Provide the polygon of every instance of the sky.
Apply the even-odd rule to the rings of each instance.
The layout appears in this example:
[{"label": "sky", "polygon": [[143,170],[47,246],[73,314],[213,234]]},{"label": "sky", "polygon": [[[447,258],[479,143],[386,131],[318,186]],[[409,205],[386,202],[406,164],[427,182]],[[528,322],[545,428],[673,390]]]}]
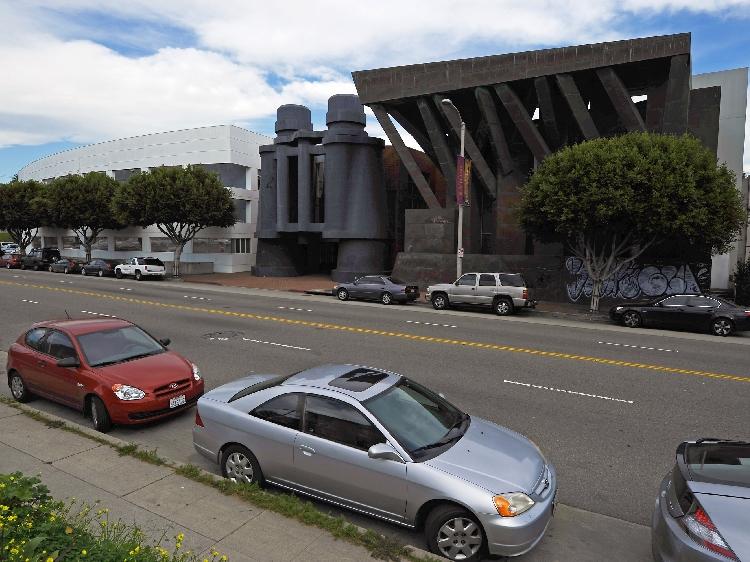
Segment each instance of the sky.
[{"label": "sky", "polygon": [[[105,2],[93,0],[0,0],[0,70],[0,182],[7,181],[24,165],[48,154],[90,143],[146,133],[230,123],[272,136],[277,106],[294,102],[311,107],[315,128],[323,128],[327,98],[336,93],[355,93],[350,72],[356,70],[691,31],[693,74],[750,66],[750,0],[409,0],[369,2],[334,0],[263,2],[256,0],[135,0]],[[744,168],[750,174],[750,120],[746,132]],[[385,136],[368,110],[368,130],[372,135]]]}]

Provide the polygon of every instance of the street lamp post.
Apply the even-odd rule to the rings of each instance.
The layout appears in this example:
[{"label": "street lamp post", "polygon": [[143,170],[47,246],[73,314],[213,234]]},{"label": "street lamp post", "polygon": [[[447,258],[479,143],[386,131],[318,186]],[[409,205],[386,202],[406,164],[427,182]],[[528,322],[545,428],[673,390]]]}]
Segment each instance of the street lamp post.
[{"label": "street lamp post", "polygon": [[[466,203],[463,196],[458,204],[458,218],[457,241],[457,256],[456,260],[457,279],[462,276],[463,248],[463,219],[464,207]],[[463,162],[464,152],[465,124],[458,109],[449,98],[445,98],[440,101],[447,110],[455,112],[460,122],[460,157],[457,162]],[[456,175],[460,174],[464,174],[464,169],[459,169],[457,165],[456,170]]]}]

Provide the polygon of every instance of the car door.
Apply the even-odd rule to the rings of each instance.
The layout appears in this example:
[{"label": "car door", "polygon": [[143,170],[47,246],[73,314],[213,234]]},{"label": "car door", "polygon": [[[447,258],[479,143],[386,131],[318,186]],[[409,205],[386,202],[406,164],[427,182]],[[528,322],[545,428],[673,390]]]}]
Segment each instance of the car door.
[{"label": "car door", "polygon": [[691,296],[689,299],[689,307],[685,312],[685,327],[688,328],[701,331],[708,330],[710,326],[717,308],[721,306],[720,302],[710,297],[699,295],[701,296]]},{"label": "car door", "polygon": [[305,398],[303,429],[296,441],[294,451],[294,466],[298,484],[305,491],[351,508],[392,520],[401,521],[405,520],[407,488],[406,463],[391,460],[373,459],[368,456],[368,448],[374,444],[388,442],[366,415],[353,405],[335,398],[314,394],[307,394]]},{"label": "car door", "polygon": [[65,334],[58,330],[51,329],[46,338],[46,354],[44,370],[47,387],[52,395],[59,401],[75,407],[81,405],[83,397],[83,384],[79,382],[78,368],[72,367],[59,367],[56,362],[61,359],[74,358],[80,360],[77,352],[70,338]]},{"label": "car door", "polygon": [[14,353],[14,359],[16,366],[24,381],[30,390],[43,393],[44,381],[44,375],[42,368],[44,356],[41,351],[48,329],[44,327],[29,329],[24,339],[24,345],[17,347]]},{"label": "car door", "polygon": [[381,278],[376,276],[365,276],[358,285],[360,288],[361,298],[370,299],[370,300],[379,298],[380,294],[383,289],[383,282]]},{"label": "car door", "polygon": [[477,274],[471,273],[462,275],[454,284],[454,286],[451,290],[451,294],[450,299],[452,303],[461,304],[476,304],[476,294]]},{"label": "car door", "polygon": [[495,275],[490,273],[489,274],[485,273],[479,275],[475,298],[476,299],[475,304],[484,305],[492,305],[494,297],[497,292],[497,279]]},{"label": "car door", "polygon": [[684,295],[673,295],[659,302],[653,307],[649,309],[648,314],[650,324],[666,328],[678,328],[683,326],[686,320],[685,313],[688,306],[689,297]]}]

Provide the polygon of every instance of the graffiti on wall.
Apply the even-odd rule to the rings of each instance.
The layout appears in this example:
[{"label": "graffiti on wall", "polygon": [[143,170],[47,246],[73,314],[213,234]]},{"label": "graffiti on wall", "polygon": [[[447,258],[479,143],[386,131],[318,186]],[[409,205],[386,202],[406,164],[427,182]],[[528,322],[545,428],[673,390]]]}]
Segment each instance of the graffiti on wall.
[{"label": "graffiti on wall", "polygon": [[[644,299],[679,293],[699,293],[707,280],[710,273],[708,266],[692,264],[658,265],[631,263],[630,266],[604,282],[601,298],[634,299]],[[567,293],[570,300],[576,302],[582,297],[591,298],[593,284],[580,258],[569,256],[566,260],[566,267],[569,277],[567,284]]]}]

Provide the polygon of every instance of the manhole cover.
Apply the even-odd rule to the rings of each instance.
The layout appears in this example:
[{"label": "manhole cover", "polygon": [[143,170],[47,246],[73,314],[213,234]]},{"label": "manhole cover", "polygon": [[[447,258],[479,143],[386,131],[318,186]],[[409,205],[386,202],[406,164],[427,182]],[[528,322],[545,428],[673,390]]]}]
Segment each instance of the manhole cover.
[{"label": "manhole cover", "polygon": [[243,332],[231,331],[221,331],[205,334],[202,337],[207,340],[212,341],[227,341],[235,339],[243,336]]}]

